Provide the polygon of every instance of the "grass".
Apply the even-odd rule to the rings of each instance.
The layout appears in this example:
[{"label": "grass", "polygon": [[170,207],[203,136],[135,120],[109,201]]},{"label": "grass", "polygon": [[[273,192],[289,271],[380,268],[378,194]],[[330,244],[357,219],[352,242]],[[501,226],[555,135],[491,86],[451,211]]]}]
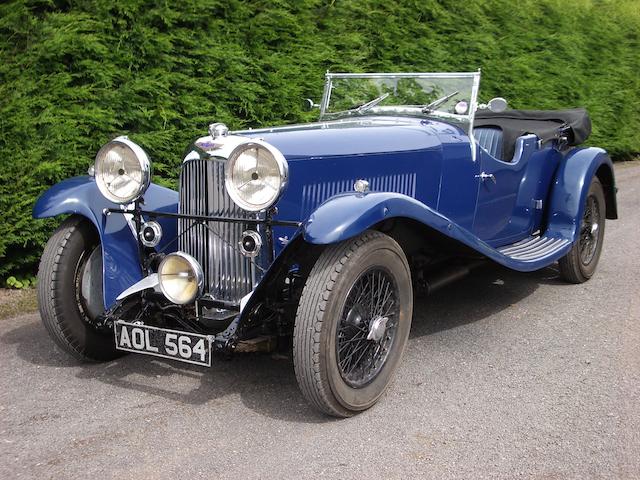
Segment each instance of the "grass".
[{"label": "grass", "polygon": [[21,290],[7,289],[0,289],[0,320],[11,318],[16,316],[35,312],[38,308],[35,288],[30,288]]}]

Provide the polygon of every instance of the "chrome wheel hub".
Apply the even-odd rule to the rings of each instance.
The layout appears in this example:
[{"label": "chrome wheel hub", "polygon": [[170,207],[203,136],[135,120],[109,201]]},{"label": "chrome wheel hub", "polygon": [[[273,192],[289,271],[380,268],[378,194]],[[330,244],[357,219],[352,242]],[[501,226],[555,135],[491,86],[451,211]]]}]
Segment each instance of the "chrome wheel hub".
[{"label": "chrome wheel hub", "polygon": [[369,328],[369,332],[367,336],[367,340],[372,340],[378,342],[382,339],[386,331],[386,326],[389,319],[388,317],[377,317],[371,321]]}]

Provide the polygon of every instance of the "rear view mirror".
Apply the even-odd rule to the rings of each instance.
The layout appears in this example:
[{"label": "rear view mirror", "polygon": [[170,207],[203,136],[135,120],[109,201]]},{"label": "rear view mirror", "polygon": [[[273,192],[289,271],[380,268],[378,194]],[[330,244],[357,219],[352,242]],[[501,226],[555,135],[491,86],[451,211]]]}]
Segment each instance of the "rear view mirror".
[{"label": "rear view mirror", "polygon": [[487,107],[490,111],[498,113],[503,112],[507,109],[507,102],[504,98],[500,97],[495,97],[488,102]]},{"label": "rear view mirror", "polygon": [[303,110],[306,111],[310,111],[314,109],[315,108],[319,108],[320,105],[315,103],[312,99],[308,98],[304,100],[303,106]]}]

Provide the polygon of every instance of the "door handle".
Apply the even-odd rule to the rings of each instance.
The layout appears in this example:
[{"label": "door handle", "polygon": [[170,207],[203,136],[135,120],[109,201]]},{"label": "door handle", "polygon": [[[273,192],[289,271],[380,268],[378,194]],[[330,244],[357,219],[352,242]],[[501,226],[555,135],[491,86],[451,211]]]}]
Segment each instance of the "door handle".
[{"label": "door handle", "polygon": [[491,179],[495,185],[497,183],[496,180],[495,176],[492,174],[488,174],[484,172],[480,172],[482,173],[475,175],[475,178],[479,178],[482,182],[484,182],[489,179]]}]

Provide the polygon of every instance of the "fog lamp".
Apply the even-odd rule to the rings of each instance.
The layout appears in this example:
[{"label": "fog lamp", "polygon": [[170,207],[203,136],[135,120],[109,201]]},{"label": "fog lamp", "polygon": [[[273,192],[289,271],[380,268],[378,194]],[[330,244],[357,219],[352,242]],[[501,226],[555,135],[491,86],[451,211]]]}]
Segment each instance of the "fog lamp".
[{"label": "fog lamp", "polygon": [[192,303],[202,292],[204,280],[203,272],[201,267],[195,258],[183,252],[175,252],[166,256],[159,265],[158,272],[158,277],[160,289],[167,299],[173,303],[182,305]]}]

